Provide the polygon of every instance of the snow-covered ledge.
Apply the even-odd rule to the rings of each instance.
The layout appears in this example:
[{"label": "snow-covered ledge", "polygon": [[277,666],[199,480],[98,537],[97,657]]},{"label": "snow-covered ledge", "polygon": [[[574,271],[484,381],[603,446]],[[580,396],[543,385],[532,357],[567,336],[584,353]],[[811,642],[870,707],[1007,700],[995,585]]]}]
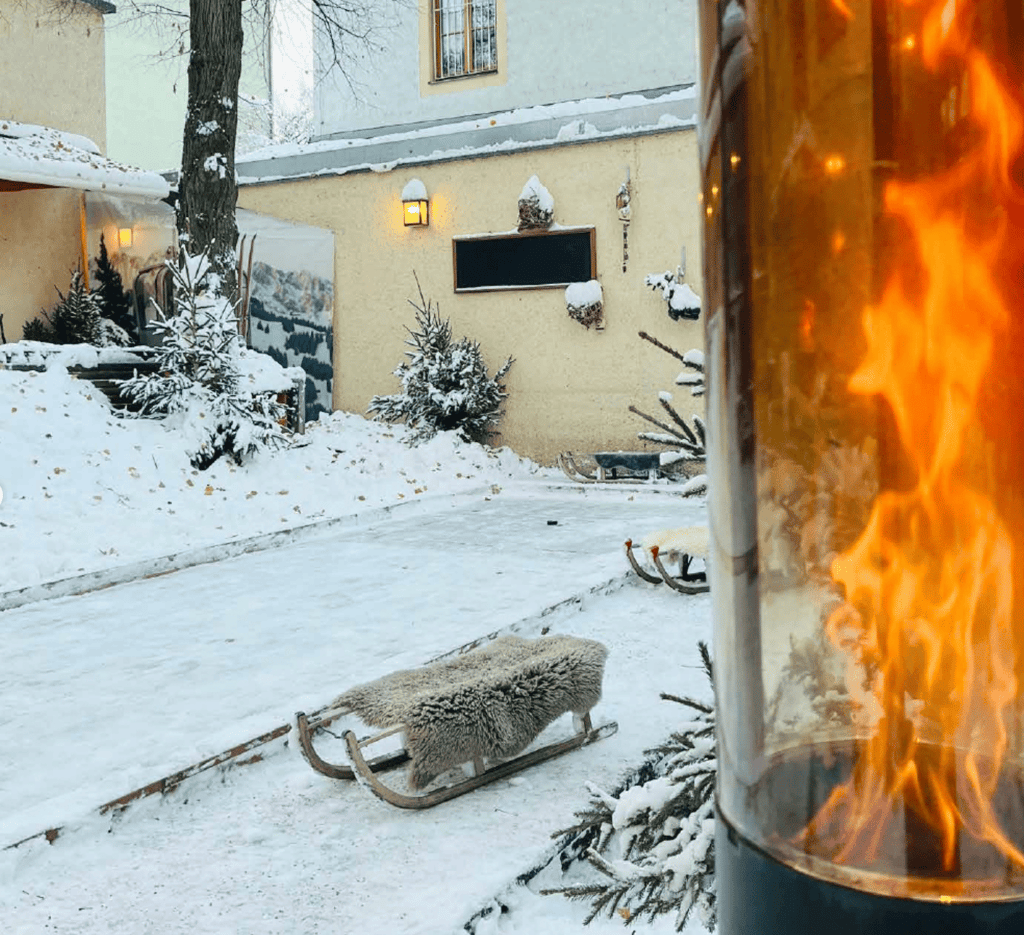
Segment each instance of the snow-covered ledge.
[{"label": "snow-covered ledge", "polygon": [[66,188],[140,197],[156,200],[166,198],[170,190],[168,182],[158,173],[126,165],[104,157],[95,143],[88,138],[47,127],[0,119],[0,180],[32,186]]}]

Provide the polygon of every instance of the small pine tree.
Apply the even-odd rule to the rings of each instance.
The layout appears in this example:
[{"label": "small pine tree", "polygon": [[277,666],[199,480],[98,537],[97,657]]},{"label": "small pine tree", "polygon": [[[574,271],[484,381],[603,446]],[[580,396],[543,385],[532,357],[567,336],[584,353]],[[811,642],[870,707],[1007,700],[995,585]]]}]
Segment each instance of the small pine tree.
[{"label": "small pine tree", "polygon": [[[716,923],[716,905],[713,798],[716,768],[714,707],[694,699],[662,693],[661,698],[685,705],[693,712],[686,723],[664,743],[646,753],[654,756],[653,775],[613,796],[590,784],[591,800],[589,806],[576,814],[580,821],[571,828],[554,833],[553,837],[568,837],[562,847],[573,859],[580,853],[601,875],[594,882],[541,890],[544,895],[558,894],[574,900],[590,900],[591,906],[584,925],[605,912],[609,919],[617,914],[627,923],[674,912],[677,931],[681,931],[694,908],[708,931],[713,931]],[[713,668],[707,645],[701,641],[698,646],[706,675],[713,683]],[[618,854],[614,861],[605,856],[612,851]]]},{"label": "small pine tree", "polygon": [[97,288],[95,292],[103,315],[125,331],[131,343],[135,345],[138,341],[138,330],[131,296],[124,289],[122,277],[110,261],[102,233],[100,239],[100,252],[97,260],[96,275]]},{"label": "small pine tree", "polygon": [[242,347],[234,304],[215,290],[215,277],[205,256],[192,258],[184,254],[181,268],[168,262],[174,282],[176,314],[168,318],[158,306],[159,317],[152,324],[164,337],[157,353],[158,373],[134,377],[122,383],[120,394],[140,404],[140,416],[156,413],[183,415],[183,427],[192,433],[190,456],[193,467],[203,471],[224,454],[238,463],[262,450],[286,444],[280,422],[287,412],[273,393],[245,391],[239,365]]},{"label": "small pine tree", "polygon": [[410,428],[409,443],[414,444],[431,438],[439,431],[455,430],[466,440],[484,443],[492,425],[500,418],[502,401],[508,396],[502,380],[512,366],[513,358],[509,357],[493,377],[489,376],[478,344],[465,337],[453,342],[450,320],[443,320],[431,301],[425,299],[420,288],[420,304],[410,301],[415,309],[419,330],[407,329],[412,339],[405,342],[413,349],[393,373],[402,382],[402,392],[394,395],[372,397],[368,410],[375,419],[391,423],[403,422]]},{"label": "small pine tree", "polygon": [[57,344],[91,344],[97,346],[124,346],[130,343],[127,334],[118,326],[103,316],[100,304],[95,294],[87,290],[81,269],[73,272],[67,295],[57,289],[59,300],[51,312],[41,311],[41,317],[27,322],[23,328],[23,338]]}]

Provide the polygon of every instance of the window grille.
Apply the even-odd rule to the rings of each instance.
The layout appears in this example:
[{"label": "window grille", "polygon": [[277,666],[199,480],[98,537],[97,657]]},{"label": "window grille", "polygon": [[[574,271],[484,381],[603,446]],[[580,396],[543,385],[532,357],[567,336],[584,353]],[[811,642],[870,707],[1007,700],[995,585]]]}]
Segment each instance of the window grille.
[{"label": "window grille", "polygon": [[444,79],[497,70],[496,17],[496,0],[432,0],[434,36],[434,79]]}]

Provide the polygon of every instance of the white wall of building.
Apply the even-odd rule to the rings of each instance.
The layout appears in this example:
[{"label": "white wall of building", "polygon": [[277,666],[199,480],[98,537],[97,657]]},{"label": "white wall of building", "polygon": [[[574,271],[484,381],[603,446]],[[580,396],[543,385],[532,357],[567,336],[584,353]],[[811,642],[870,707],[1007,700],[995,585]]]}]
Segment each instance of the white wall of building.
[{"label": "white wall of building", "polygon": [[351,56],[345,77],[335,70],[321,79],[315,91],[314,137],[318,138],[376,128],[507,110],[537,104],[574,100],[691,83],[696,80],[695,44],[696,0],[558,0],[498,0],[498,75],[429,81],[432,54],[428,0],[418,0],[414,6],[396,7],[395,22],[382,24],[373,42],[381,51]]},{"label": "white wall of building", "polygon": [[[125,5],[106,17],[106,94],[108,155],[113,159],[156,171],[176,170],[180,167],[182,139],[188,91],[188,57],[181,49],[188,44],[187,20],[171,16],[140,19]],[[266,58],[262,47],[264,38],[247,23],[244,28],[246,46],[240,83],[239,132],[257,133],[268,128],[269,79],[265,66]],[[165,6],[187,14],[189,0],[164,0]]]}]

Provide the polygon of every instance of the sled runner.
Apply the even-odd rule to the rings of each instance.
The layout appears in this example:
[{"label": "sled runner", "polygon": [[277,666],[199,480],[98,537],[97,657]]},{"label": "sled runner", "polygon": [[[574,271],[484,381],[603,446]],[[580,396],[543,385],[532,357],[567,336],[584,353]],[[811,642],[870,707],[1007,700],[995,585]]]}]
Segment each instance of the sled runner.
[{"label": "sled runner", "polygon": [[[312,768],[337,780],[356,778],[380,799],[401,808],[426,809],[528,767],[613,734],[618,728],[613,721],[594,728],[589,711],[600,698],[606,649],[599,642],[567,636],[550,636],[532,640],[508,635],[461,656],[412,670],[403,670],[349,690],[313,720],[297,713],[299,746]],[[381,732],[359,741],[351,729],[341,733],[350,766],[327,763],[312,746],[315,729],[344,714],[352,714]],[[523,753],[544,728],[571,711],[575,728],[574,736]],[[367,759],[364,749],[400,734],[402,749]],[[407,763],[404,781],[384,783],[375,773]],[[469,778],[449,779],[450,771],[470,767]]]},{"label": "sled runner", "polygon": [[[634,553],[632,539],[626,539],[625,546],[627,558],[636,574],[644,580],[656,584],[664,582],[673,589],[688,594],[704,593],[710,590],[706,571],[691,571],[692,562],[698,558],[706,563],[708,550],[708,535],[706,527],[696,526],[665,530],[650,534],[640,542],[640,548],[649,554],[659,575],[654,575],[643,567]],[[679,561],[679,575],[671,575],[666,568],[661,556]]]},{"label": "sled runner", "polygon": [[567,451],[559,454],[557,460],[560,468],[570,479],[580,483],[589,483],[606,482],[617,483],[630,482],[634,483],[645,480],[653,480],[661,476],[659,454],[650,452],[599,452],[592,455],[596,464],[595,473],[590,473],[577,463],[573,454]]}]

